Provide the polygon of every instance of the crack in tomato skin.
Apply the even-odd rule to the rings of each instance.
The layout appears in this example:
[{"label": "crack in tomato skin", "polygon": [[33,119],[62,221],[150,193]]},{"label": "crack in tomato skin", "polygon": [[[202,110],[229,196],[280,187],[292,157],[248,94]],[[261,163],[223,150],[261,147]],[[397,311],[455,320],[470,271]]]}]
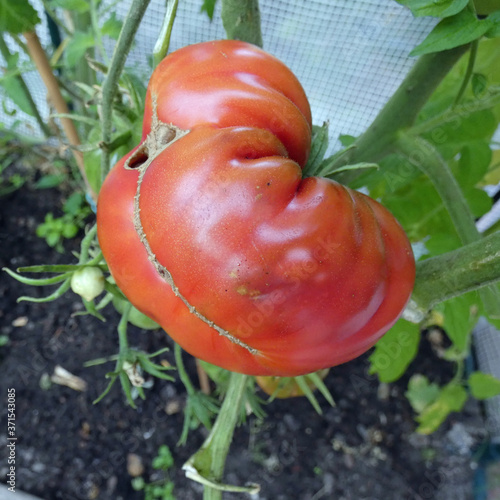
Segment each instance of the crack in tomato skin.
[{"label": "crack in tomato skin", "polygon": [[[169,124],[165,124],[158,119],[155,96],[153,96],[153,118],[151,130],[138,148],[124,163],[124,169],[136,169],[139,173],[137,181],[137,189],[134,199],[134,226],[137,234],[147,253],[149,261],[153,264],[159,276],[171,287],[172,291],[188,308],[189,312],[205,323],[219,334],[225,337],[233,343],[247,350],[253,355],[257,355],[258,351],[235,337],[199,312],[194,305],[189,302],[176,285],[173,277],[169,270],[161,264],[152,250],[141,221],[140,198],[142,181],[148,168],[159,155],[178,140],[190,132]],[[131,167],[136,162],[138,157],[141,161],[139,165]]]}]

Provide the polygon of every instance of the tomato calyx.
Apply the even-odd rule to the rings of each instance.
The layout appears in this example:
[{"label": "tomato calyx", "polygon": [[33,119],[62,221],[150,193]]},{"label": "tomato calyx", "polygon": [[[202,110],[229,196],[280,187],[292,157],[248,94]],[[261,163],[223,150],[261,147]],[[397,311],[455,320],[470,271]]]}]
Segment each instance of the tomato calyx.
[{"label": "tomato calyx", "polygon": [[141,217],[140,202],[142,182],[148,168],[156,158],[172,144],[189,133],[189,130],[184,130],[172,124],[162,122],[158,116],[155,96],[153,96],[153,113],[151,130],[144,140],[137,149],[127,160],[124,165],[125,170],[137,170],[139,174],[136,193],[134,200],[133,220],[135,229],[148,254],[148,258],[155,268],[159,276],[169,285],[176,297],[180,298],[192,314],[212,328],[220,335],[224,336],[233,343],[247,350],[253,355],[258,355],[259,351],[245,343],[218,325],[198,311],[181,292],[175,282],[171,273],[158,259],[151,248],[142,224]]}]

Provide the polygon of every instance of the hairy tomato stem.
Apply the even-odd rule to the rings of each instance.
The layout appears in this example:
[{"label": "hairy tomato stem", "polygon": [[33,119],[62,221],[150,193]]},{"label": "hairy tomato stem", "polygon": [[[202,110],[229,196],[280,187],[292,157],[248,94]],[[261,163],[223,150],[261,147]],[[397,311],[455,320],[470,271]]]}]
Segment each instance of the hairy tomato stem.
[{"label": "hairy tomato stem", "polygon": [[125,63],[136,33],[145,12],[151,0],[133,0],[116,44],[106,78],[102,87],[102,99],[101,120],[102,136],[101,177],[103,181],[110,168],[110,159],[109,142],[111,142],[113,101],[117,91],[119,79],[122,73]]},{"label": "hairy tomato stem", "polygon": [[427,310],[437,303],[493,283],[500,281],[500,231],[496,232],[477,241],[445,254],[427,259],[417,263],[417,274],[415,288],[412,296],[413,300],[420,308]]},{"label": "hairy tomato stem", "polygon": [[222,491],[258,492],[258,486],[244,487],[239,487],[222,484],[221,480],[223,475],[226,459],[238,419],[241,413],[245,388],[250,376],[238,373],[232,373],[226,395],[218,416],[210,433],[202,446],[186,463],[183,467],[186,472],[186,476],[205,485],[203,500],[222,500]]},{"label": "hairy tomato stem", "polygon": [[[336,163],[332,165],[332,169],[343,166],[348,163],[377,162],[388,154],[394,151],[396,137],[398,132],[412,126],[421,110],[440,83],[459,59],[468,49],[470,45],[464,45],[453,49],[426,55],[420,57],[398,88],[365,132],[354,142],[354,146],[348,155],[340,157]],[[359,171],[345,171],[334,178],[339,182],[347,185],[361,175]]]}]

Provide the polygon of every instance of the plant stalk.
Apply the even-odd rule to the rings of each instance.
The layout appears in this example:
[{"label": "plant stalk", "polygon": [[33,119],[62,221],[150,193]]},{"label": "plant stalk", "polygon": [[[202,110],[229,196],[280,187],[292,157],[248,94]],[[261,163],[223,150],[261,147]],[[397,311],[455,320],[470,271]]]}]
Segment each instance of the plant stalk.
[{"label": "plant stalk", "polygon": [[[417,137],[401,132],[398,136],[396,144],[399,150],[430,179],[440,196],[452,220],[454,226],[463,244],[467,245],[481,239],[480,235],[469,207],[460,187],[448,165],[433,145],[421,137]],[[481,298],[488,314],[495,315],[499,309],[500,296],[497,290],[493,288],[485,288],[479,291]]]},{"label": "plant stalk", "polygon": [[238,419],[241,413],[244,392],[249,376],[232,372],[228,389],[218,416],[210,433],[202,446],[188,461],[184,466],[187,476],[205,485],[203,500],[222,500],[222,491],[255,491],[255,488],[245,489],[221,484],[226,459]]},{"label": "plant stalk", "polygon": [[101,145],[102,149],[101,164],[101,178],[103,181],[110,169],[110,155],[109,144],[111,140],[112,128],[113,101],[116,95],[119,80],[136,33],[146,10],[151,0],[133,0],[131,6],[127,15],[115,47],[107,75],[102,87],[102,97],[101,120],[102,128]]},{"label": "plant stalk", "polygon": [[167,54],[170,43],[171,34],[178,6],[178,0],[167,0],[167,4],[165,16],[163,22],[158,39],[153,50],[153,66],[156,67]]},{"label": "plant stalk", "polygon": [[[59,85],[50,65],[49,61],[37,35],[35,32],[25,32],[24,36],[26,40],[29,53],[36,66],[39,73],[47,89],[48,95],[58,114],[69,114],[69,109],[61,93]],[[61,117],[60,120],[65,135],[70,145],[73,146],[72,152],[87,189],[91,196],[96,200],[96,193],[94,193],[88,182],[84,167],[83,154],[74,147],[80,146],[80,140],[75,126],[72,120],[68,118]]]},{"label": "plant stalk", "polygon": [[224,29],[225,29],[228,39],[241,40],[262,47],[263,43],[260,19],[260,13],[258,0],[222,0],[221,16]]},{"label": "plant stalk", "polygon": [[500,231],[496,232],[477,241],[445,254],[427,259],[417,263],[417,271],[416,282],[412,298],[421,309],[428,310],[438,303],[448,299],[496,282],[500,281]]},{"label": "plant stalk", "polygon": [[433,145],[423,138],[414,136],[404,133],[399,133],[396,143],[397,149],[406,156],[412,164],[419,168],[430,180],[438,192],[451,218],[455,228],[463,244],[472,243],[480,238],[480,234],[477,229],[468,205],[460,187],[447,163]]},{"label": "plant stalk", "polygon": [[[450,50],[421,56],[410,71],[396,91],[386,104],[366,131],[356,140],[350,153],[341,156],[336,164],[332,165],[332,170],[345,165],[366,162],[376,162],[394,150],[394,142],[399,131],[412,125],[423,107],[437,87],[455,64],[470,46],[465,45]],[[344,171],[334,178],[339,182],[347,184],[359,177],[360,171]]]}]

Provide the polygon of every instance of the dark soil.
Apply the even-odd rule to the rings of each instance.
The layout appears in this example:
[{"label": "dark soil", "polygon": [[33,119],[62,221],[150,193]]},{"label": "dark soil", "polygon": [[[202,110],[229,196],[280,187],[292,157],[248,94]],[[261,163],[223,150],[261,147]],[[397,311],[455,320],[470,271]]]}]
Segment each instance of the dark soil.
[{"label": "dark soil", "polygon": [[[109,309],[106,324],[90,316],[72,316],[82,309],[81,300],[71,292],[54,302],[43,304],[15,301],[21,295],[43,295],[48,291],[22,285],[2,273],[0,281],[0,312],[1,334],[10,336],[8,345],[0,348],[0,407],[6,407],[7,389],[14,388],[16,395],[16,488],[48,500],[65,499],[134,500],[144,498],[144,493],[133,491],[127,463],[130,454],[136,455],[144,467],[143,477],[148,481],[159,479],[159,474],[151,466],[161,444],[169,445],[175,460],[175,468],[170,475],[175,484],[175,497],[179,500],[201,499],[201,487],[185,478],[181,466],[202,443],[207,431],[201,428],[191,431],[186,446],[176,447],[183,425],[182,411],[169,415],[165,412],[166,404],[174,402],[185,404],[185,392],[182,383],[156,380],[145,401],[139,400],[137,411],[128,406],[118,384],[97,406],[91,403],[106,387],[105,374],[113,369],[113,363],[87,368],[82,365],[90,360],[115,354],[118,350],[116,327],[118,316]],[[226,469],[226,482],[242,485],[248,482],[260,483],[261,491],[253,500],[384,499],[472,499],[473,453],[484,437],[483,423],[478,406],[469,401],[464,412],[451,416],[438,432],[431,436],[416,435],[413,413],[404,395],[408,376],[390,386],[380,385],[375,377],[367,375],[368,363],[366,356],[330,371],[326,383],[337,403],[333,409],[319,396],[324,415],[317,415],[306,399],[276,401],[264,408],[269,415],[263,422],[250,416],[246,425],[237,429]],[[34,233],[47,212],[60,210],[62,194],[56,190],[35,190],[26,186],[1,200],[0,241],[0,265],[14,269],[20,266],[45,263],[70,263],[79,241],[66,243],[67,253],[59,255]],[[425,373],[432,381],[443,382],[451,377],[450,367],[435,356],[428,340],[423,338],[419,355],[410,368],[410,373]],[[43,389],[40,383],[53,373],[57,364],[88,382],[88,389],[82,393],[57,384]],[[150,353],[172,343],[163,331],[145,332],[130,328],[130,343]],[[0,426],[0,475],[4,483],[8,471],[6,411],[2,411]],[[194,361],[186,355],[186,363],[195,381]],[[227,499],[248,498],[243,495],[227,494]],[[171,351],[163,357],[173,362]]]}]

